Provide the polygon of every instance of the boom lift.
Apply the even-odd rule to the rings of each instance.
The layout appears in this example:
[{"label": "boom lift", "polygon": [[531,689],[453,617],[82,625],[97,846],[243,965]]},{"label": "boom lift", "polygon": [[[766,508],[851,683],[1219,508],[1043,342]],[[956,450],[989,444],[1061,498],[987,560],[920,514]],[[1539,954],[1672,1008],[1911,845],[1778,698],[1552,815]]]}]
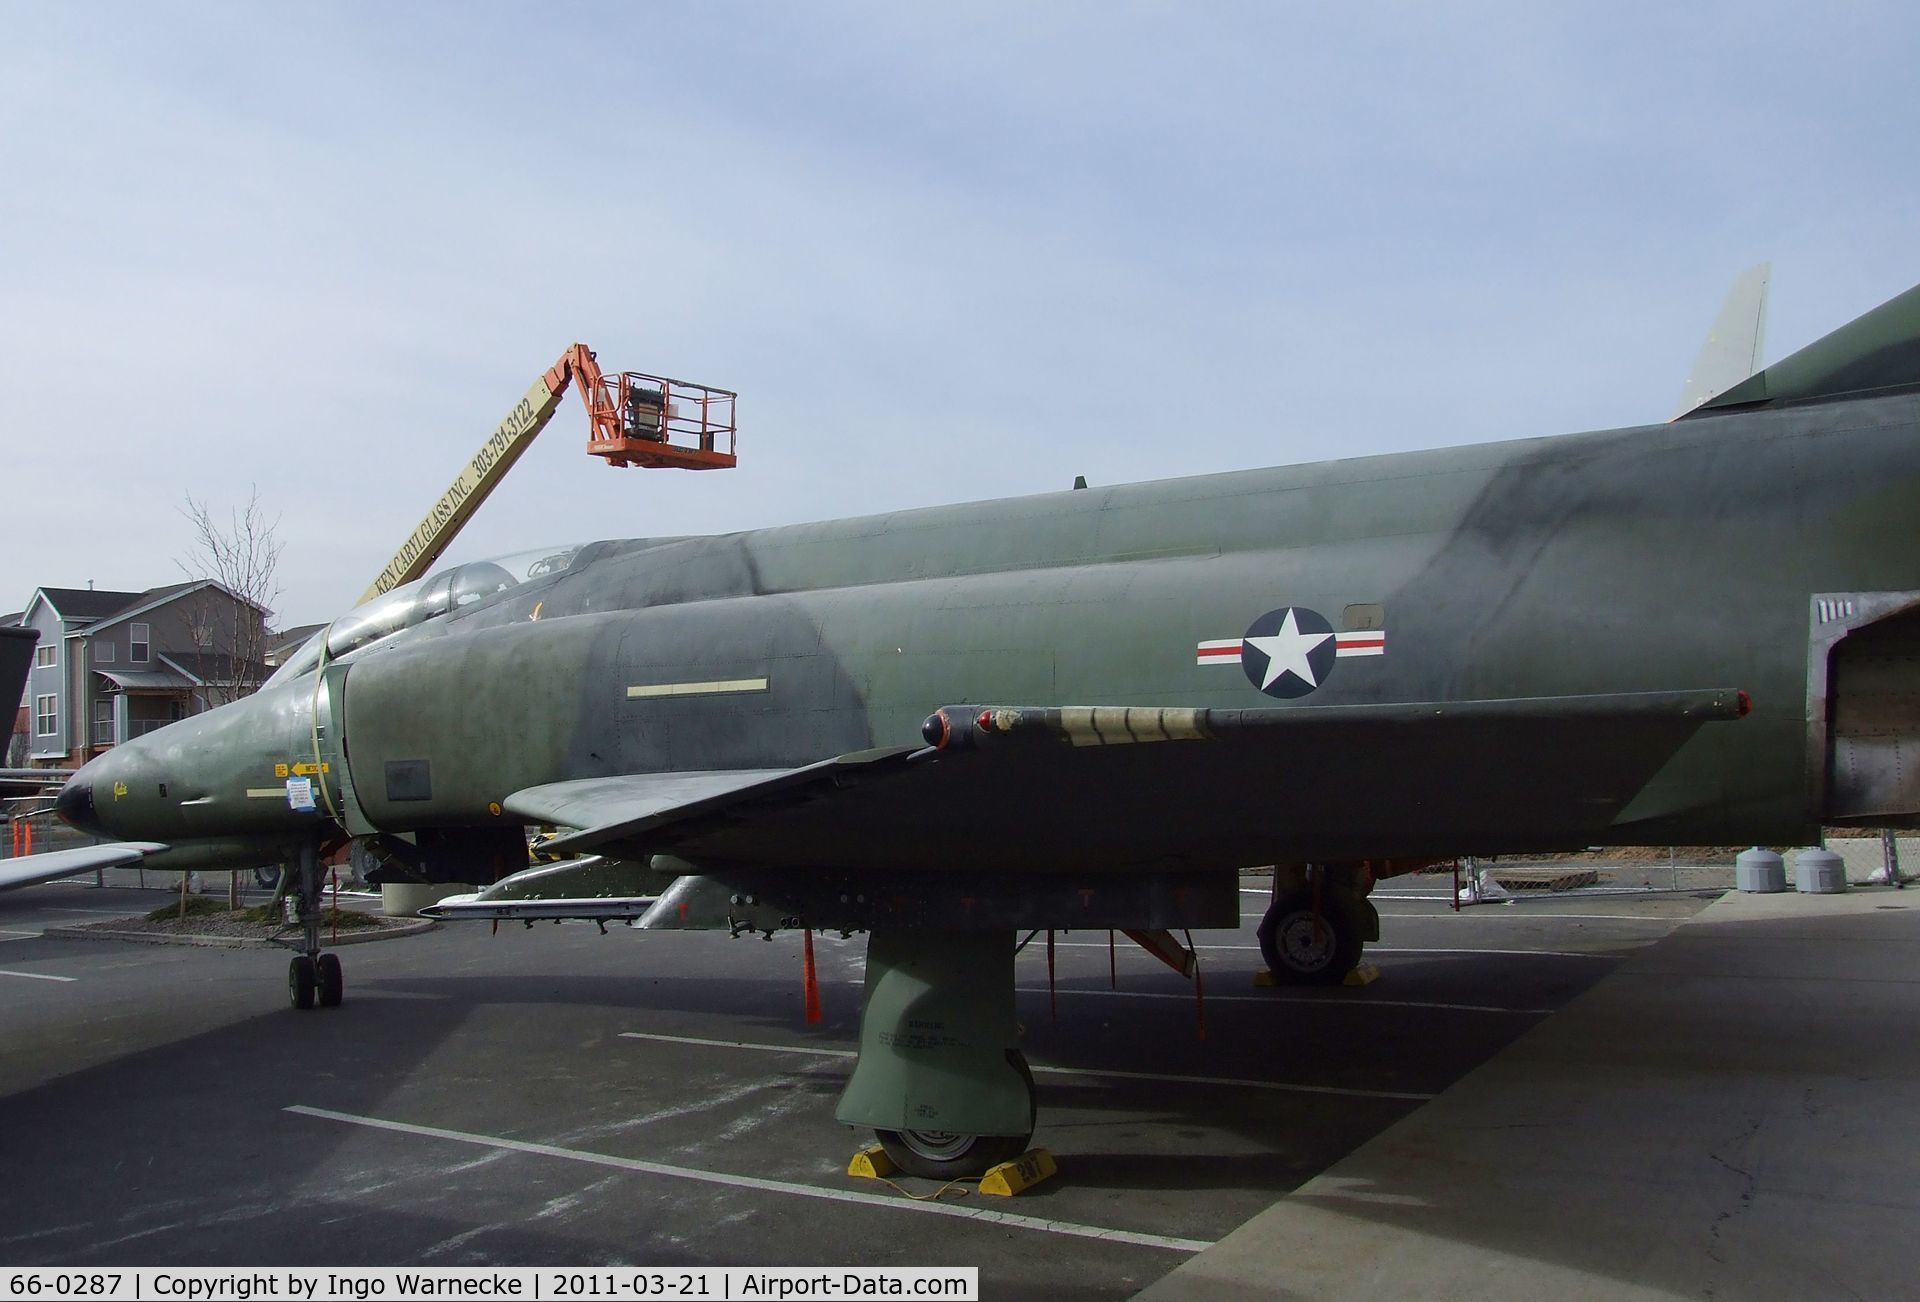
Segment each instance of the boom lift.
[{"label": "boom lift", "polygon": [[382,570],[359,601],[364,602],[424,575],[555,414],[570,383],[578,387],[591,421],[587,451],[615,467],[722,469],[736,465],[735,392],[638,372],[603,373],[592,350],[576,342],[541,376],[500,423]]}]

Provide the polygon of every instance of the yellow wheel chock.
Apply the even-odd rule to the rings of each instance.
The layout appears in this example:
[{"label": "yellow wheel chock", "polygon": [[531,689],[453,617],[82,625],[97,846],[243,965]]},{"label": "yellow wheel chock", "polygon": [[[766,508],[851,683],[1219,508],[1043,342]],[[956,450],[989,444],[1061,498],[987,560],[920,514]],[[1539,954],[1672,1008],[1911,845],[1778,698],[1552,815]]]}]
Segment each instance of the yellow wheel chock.
[{"label": "yellow wheel chock", "polygon": [[1014,1196],[1057,1174],[1057,1164],[1046,1149],[1033,1149],[1012,1160],[992,1167],[981,1178],[979,1192],[984,1195]]},{"label": "yellow wheel chock", "polygon": [[[1363,959],[1352,970],[1345,974],[1341,984],[1351,987],[1359,987],[1367,985],[1380,978],[1381,972],[1377,965]],[[1275,988],[1281,984],[1271,971],[1262,970],[1254,973],[1253,984],[1260,988]]]},{"label": "yellow wheel chock", "polygon": [[847,1169],[847,1175],[860,1178],[884,1179],[894,1174],[897,1168],[881,1146],[876,1144],[860,1150],[852,1158]]},{"label": "yellow wheel chock", "polygon": [[[1032,1149],[1012,1160],[992,1167],[982,1176],[978,1187],[981,1194],[1006,1197],[1014,1196],[1057,1174],[1057,1163],[1046,1149]],[[851,1159],[846,1172],[850,1177],[887,1180],[898,1170],[881,1146],[875,1145],[859,1150]]]}]

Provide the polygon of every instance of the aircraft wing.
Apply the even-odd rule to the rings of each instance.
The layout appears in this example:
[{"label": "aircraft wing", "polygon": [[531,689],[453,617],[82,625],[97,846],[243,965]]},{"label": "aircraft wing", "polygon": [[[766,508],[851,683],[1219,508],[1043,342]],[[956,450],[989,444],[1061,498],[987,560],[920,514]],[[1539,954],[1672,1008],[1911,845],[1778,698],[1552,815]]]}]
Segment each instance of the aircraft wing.
[{"label": "aircraft wing", "polygon": [[0,861],[0,891],[52,881],[97,869],[126,866],[138,863],[147,856],[168,848],[163,843],[127,842],[85,846]]},{"label": "aircraft wing", "polygon": [[836,778],[863,768],[902,761],[916,749],[908,747],[851,754],[796,768],[652,773],[574,780],[524,789],[509,796],[502,804],[508,812],[536,821],[583,830],[545,843],[553,853],[578,853],[590,846],[634,839],[677,822],[810,786],[833,783]]},{"label": "aircraft wing", "polygon": [[63,785],[71,775],[72,770],[38,769],[0,769],[0,793],[31,794],[49,787]]},{"label": "aircraft wing", "polygon": [[1137,866],[1472,854],[1490,824],[1510,843],[1536,835],[1543,849],[1601,839],[1679,748],[1707,723],[1740,718],[1749,708],[1743,692],[1715,689],[1503,700],[1254,709],[948,706],[927,720],[928,747],[861,752],[792,769],[710,774],[644,774],[557,784],[516,794],[504,803],[582,829],[549,843],[554,850],[637,857],[669,851],[697,862],[845,869],[905,867],[1079,868],[1131,863]]}]

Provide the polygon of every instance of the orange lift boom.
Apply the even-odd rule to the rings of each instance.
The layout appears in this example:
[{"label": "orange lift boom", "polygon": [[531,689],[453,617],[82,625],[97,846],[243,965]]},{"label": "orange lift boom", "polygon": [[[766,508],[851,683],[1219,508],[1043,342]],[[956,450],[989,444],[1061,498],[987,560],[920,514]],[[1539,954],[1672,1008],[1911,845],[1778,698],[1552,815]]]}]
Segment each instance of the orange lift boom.
[{"label": "orange lift boom", "polygon": [[577,386],[591,421],[587,451],[616,467],[722,469],[736,466],[735,392],[639,372],[603,373],[592,350],[576,342],[542,375],[490,435],[362,595],[362,603],[425,574],[555,414],[570,383]]}]

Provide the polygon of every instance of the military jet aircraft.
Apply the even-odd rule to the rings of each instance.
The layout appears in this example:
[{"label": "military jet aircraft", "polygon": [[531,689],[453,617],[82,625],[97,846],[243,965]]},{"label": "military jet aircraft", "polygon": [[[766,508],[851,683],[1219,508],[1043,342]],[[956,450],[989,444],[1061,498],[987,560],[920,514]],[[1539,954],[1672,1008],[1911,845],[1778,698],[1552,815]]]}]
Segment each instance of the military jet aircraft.
[{"label": "military jet aircraft", "polygon": [[[352,836],[418,879],[493,884],[480,901],[598,900],[608,914],[671,924],[868,931],[861,1051],[836,1115],[874,1130],[911,1173],[975,1172],[1024,1148],[1035,1124],[1032,1084],[1015,1037],[1013,959],[1020,930],[1121,928],[1145,934],[1237,924],[1240,869],[1278,864],[1259,940],[1270,967],[1294,981],[1338,981],[1379,929],[1367,896],[1375,881],[1447,858],[1616,845],[1808,842],[1824,823],[1911,824],[1920,812],[1920,510],[1920,287],[1666,424],[1070,492],[718,536],[601,542],[454,568],[379,598],[331,624],[254,696],[129,742],[86,765],[59,796],[60,814],[80,829],[162,846],[147,862],[183,868],[288,861],[309,926],[288,981],[296,1006],[340,1002],[340,967],[318,944],[318,856]],[[526,871],[526,828],[568,828],[549,848],[588,859]]]}]

